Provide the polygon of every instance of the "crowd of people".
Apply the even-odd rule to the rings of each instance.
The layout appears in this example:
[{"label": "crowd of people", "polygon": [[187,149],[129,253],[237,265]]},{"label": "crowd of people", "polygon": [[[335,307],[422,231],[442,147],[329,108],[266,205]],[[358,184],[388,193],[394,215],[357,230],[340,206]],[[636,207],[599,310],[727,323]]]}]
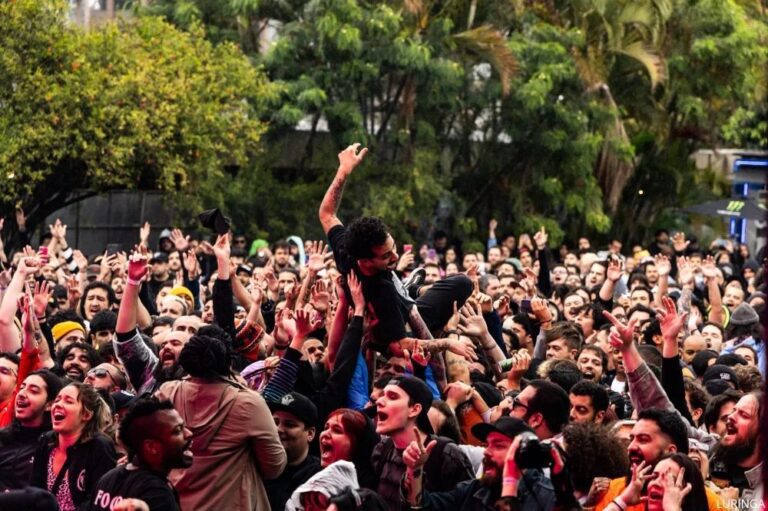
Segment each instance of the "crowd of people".
[{"label": "crowd of people", "polygon": [[66,226],[57,220],[36,246],[9,247],[0,289],[0,509],[245,511],[256,510],[503,510],[690,511],[763,508],[761,422],[766,356],[761,320],[766,298],[765,256],[726,239],[706,246],[680,232],[658,231],[650,245],[625,247],[617,239],[601,250],[584,237],[574,246],[550,247],[547,232],[502,236],[492,219],[485,251],[464,251],[458,241],[439,231],[424,245],[399,245],[381,219],[363,216],[344,225],[337,215],[345,183],[367,152],[354,144],[339,154],[339,167],[318,211],[327,240],[249,240],[235,233],[218,209],[201,214],[200,223],[218,233],[208,241],[166,228],[155,246],[149,246],[150,225],[143,226],[132,251],[109,245],[103,253],[87,256],[69,245]]}]

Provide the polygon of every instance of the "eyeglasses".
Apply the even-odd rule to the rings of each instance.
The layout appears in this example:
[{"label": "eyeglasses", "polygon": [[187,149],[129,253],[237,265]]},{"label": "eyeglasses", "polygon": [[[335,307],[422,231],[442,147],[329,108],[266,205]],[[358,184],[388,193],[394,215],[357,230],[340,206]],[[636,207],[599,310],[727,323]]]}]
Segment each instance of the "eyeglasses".
[{"label": "eyeglasses", "polygon": [[314,347],[310,347],[308,348],[307,349],[308,354],[314,354],[314,353],[319,351],[320,353],[324,352],[325,348],[322,346],[318,346]]},{"label": "eyeglasses", "polygon": [[10,376],[17,377],[17,372],[12,369],[12,368],[4,366],[0,366],[0,374],[4,375],[5,376]]},{"label": "eyeglasses", "polygon": [[521,401],[518,396],[513,399],[512,405],[512,409],[521,408],[528,410],[529,406]]}]

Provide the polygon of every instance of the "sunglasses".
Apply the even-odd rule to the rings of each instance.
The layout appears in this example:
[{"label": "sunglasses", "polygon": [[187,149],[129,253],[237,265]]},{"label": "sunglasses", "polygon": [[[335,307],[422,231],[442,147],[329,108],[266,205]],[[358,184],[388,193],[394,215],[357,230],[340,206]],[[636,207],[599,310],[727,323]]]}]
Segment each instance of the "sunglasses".
[{"label": "sunglasses", "polygon": [[88,376],[91,376],[97,378],[103,378],[108,377],[114,384],[114,379],[110,372],[105,369],[102,368],[98,369],[94,369],[88,372]]},{"label": "sunglasses", "polygon": [[316,352],[324,352],[325,348],[321,346],[316,346],[318,347],[309,347],[307,350],[308,354],[313,354]]}]

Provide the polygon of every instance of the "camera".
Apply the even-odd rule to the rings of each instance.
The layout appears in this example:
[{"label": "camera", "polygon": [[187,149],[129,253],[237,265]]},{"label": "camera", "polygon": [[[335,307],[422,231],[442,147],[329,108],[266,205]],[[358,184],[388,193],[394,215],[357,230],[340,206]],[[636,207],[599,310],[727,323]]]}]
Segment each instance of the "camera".
[{"label": "camera", "polygon": [[536,435],[530,432],[524,432],[519,435],[521,440],[517,451],[515,454],[515,461],[519,469],[545,468],[553,465],[553,460],[549,444],[541,441]]}]

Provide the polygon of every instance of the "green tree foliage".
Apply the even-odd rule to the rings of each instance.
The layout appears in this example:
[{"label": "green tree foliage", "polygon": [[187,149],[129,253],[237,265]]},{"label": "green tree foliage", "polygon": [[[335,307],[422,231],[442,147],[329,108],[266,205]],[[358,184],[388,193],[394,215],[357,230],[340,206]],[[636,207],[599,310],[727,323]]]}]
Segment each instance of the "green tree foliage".
[{"label": "green tree foliage", "polygon": [[264,125],[258,114],[271,93],[263,74],[232,44],[212,45],[197,26],[184,33],[158,18],[146,17],[130,23],[112,24],[86,33],[67,23],[65,1],[19,0],[0,4],[0,131],[0,168],[5,174],[0,182],[0,203],[7,212],[21,201],[33,225],[72,199],[74,190],[86,189],[93,193],[113,188],[142,188],[163,190],[180,195],[179,205],[196,208],[194,190],[217,189],[226,179],[226,168],[247,164],[257,152]]}]

